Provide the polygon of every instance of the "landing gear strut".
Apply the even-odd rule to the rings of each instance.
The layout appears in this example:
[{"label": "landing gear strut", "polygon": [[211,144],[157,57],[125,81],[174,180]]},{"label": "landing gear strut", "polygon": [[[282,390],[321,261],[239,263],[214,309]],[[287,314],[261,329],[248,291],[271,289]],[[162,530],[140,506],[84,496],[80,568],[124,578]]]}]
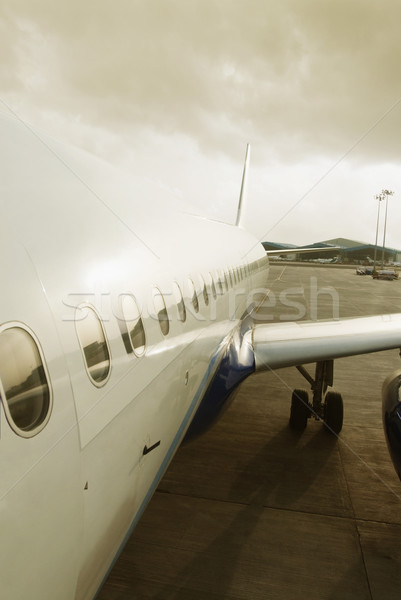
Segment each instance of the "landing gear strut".
[{"label": "landing gear strut", "polygon": [[306,428],[307,419],[311,417],[323,421],[326,429],[330,433],[337,434],[341,432],[343,421],[343,405],[342,396],[338,393],[331,391],[327,392],[327,388],[333,386],[333,380],[334,360],[329,360],[316,363],[315,374],[314,379],[303,366],[297,366],[297,369],[310,384],[313,396],[312,403],[309,400],[308,391],[297,389],[293,391],[291,403],[290,425],[294,430],[301,431]]}]

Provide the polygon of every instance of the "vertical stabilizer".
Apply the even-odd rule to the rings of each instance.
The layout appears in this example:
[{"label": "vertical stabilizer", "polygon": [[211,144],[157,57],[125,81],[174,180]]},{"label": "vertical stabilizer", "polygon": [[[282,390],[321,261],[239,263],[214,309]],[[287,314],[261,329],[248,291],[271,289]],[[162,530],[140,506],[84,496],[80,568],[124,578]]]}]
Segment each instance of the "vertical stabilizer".
[{"label": "vertical stabilizer", "polygon": [[243,207],[246,200],[247,186],[247,182],[249,166],[250,154],[250,144],[247,144],[246,154],[244,167],[240,194],[237,212],[237,216],[235,226],[241,226],[241,216]]}]

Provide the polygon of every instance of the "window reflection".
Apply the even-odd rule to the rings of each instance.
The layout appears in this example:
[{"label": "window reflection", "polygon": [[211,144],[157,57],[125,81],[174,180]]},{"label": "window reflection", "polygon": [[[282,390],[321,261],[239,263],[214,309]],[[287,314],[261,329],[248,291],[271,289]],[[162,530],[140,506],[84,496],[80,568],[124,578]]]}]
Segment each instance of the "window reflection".
[{"label": "window reflection", "polygon": [[155,288],[153,294],[154,306],[155,310],[160,326],[162,334],[165,336],[169,333],[169,320],[165,303],[163,296],[161,292],[158,288]]},{"label": "window reflection", "polygon": [[227,272],[225,272],[224,275],[225,288],[228,292],[229,288],[229,284]]},{"label": "window reflection", "polygon": [[217,272],[217,283],[220,295],[223,295],[224,293],[224,276],[221,272]]},{"label": "window reflection", "polygon": [[201,284],[202,292],[204,301],[206,306],[208,306],[209,302],[209,297],[207,289],[206,284],[202,276],[199,276],[199,277]]},{"label": "window reflection", "polygon": [[194,282],[193,283],[192,279],[188,279],[189,296],[190,296],[192,304],[196,313],[200,312],[199,311],[199,304],[197,295]]},{"label": "window reflection", "polygon": [[180,286],[175,282],[173,282],[173,292],[176,302],[178,314],[178,317],[180,321],[185,322],[186,318],[186,311],[184,302]]},{"label": "window reflection", "polygon": [[210,272],[209,275],[211,283],[211,289],[214,301],[217,297],[217,294],[216,287],[213,276]]},{"label": "window reflection", "polygon": [[50,412],[51,404],[51,394],[44,367],[38,347],[32,336],[25,330],[19,327],[12,327],[0,332],[0,377],[5,396],[3,400],[6,413],[11,425],[24,432],[29,432],[35,430],[44,423]]},{"label": "window reflection", "polygon": [[146,338],[143,323],[138,306],[133,296],[128,294],[123,296],[121,303],[122,314],[124,321],[120,325],[125,345],[128,353],[134,351],[136,355],[140,356],[145,352]]},{"label": "window reflection", "polygon": [[105,337],[104,331],[101,323],[97,315],[93,309],[87,306],[83,306],[78,308],[77,314],[76,327],[79,340],[82,348],[85,361],[88,372],[92,380],[96,383],[101,383],[108,377],[110,370],[110,356]]}]

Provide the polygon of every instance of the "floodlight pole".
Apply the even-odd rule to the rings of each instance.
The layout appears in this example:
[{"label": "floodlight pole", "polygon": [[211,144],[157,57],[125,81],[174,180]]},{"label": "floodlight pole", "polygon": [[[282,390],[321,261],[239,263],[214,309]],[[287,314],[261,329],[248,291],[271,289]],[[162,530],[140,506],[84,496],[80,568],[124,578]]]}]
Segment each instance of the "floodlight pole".
[{"label": "floodlight pole", "polygon": [[382,258],[382,269],[384,266],[384,260],[385,248],[386,228],[387,220],[388,200],[388,196],[394,194],[394,192],[386,189],[387,190],[382,190],[382,196],[386,198],[386,199],[385,219],[384,224],[383,243]]},{"label": "floodlight pole", "polygon": [[377,218],[376,233],[375,246],[374,255],[374,259],[373,272],[375,272],[376,268],[377,249],[378,239],[379,220],[380,214],[380,210],[381,202],[384,198],[383,193],[375,195],[375,199],[378,200],[378,209]]}]

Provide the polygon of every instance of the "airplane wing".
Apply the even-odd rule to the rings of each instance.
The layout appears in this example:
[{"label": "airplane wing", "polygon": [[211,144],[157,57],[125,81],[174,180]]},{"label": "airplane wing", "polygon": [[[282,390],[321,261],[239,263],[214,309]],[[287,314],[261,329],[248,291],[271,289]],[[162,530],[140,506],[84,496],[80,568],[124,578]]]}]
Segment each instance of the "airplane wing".
[{"label": "airplane wing", "polygon": [[271,370],[343,357],[380,351],[395,348],[401,348],[401,314],[391,314],[380,316],[354,318],[332,321],[271,323],[254,325],[251,335],[255,359],[255,371]]}]

